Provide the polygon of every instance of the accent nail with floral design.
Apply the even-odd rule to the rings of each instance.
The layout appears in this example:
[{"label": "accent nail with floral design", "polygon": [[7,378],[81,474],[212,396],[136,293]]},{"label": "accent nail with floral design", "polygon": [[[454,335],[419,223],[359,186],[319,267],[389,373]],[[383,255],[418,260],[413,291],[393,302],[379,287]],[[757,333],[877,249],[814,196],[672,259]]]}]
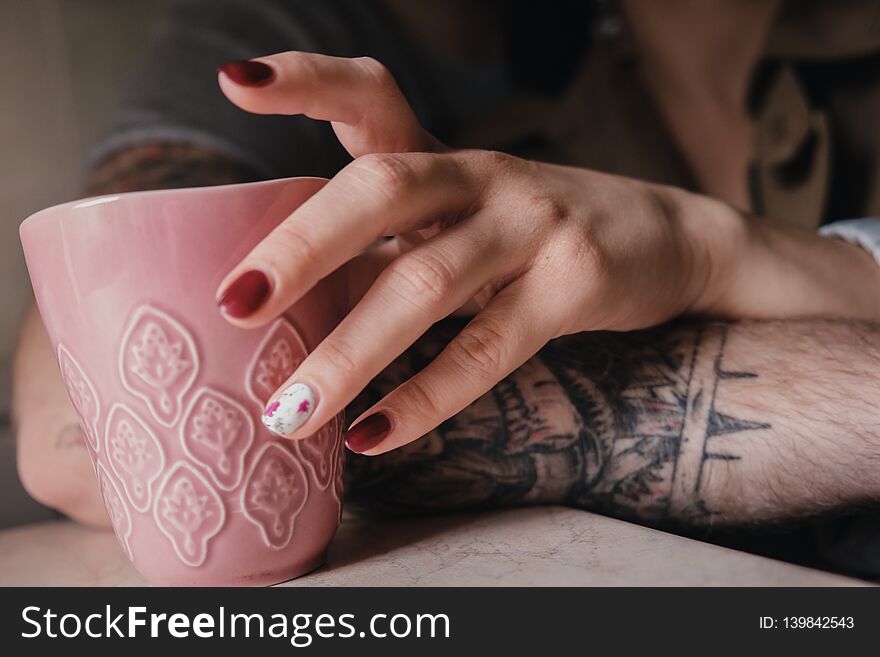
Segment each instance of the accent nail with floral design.
[{"label": "accent nail with floral design", "polygon": [[289,435],[305,422],[310,416],[314,410],[315,400],[314,394],[310,387],[301,383],[295,383],[290,386],[265,408],[261,418],[263,423],[269,430],[278,435],[283,436]]}]

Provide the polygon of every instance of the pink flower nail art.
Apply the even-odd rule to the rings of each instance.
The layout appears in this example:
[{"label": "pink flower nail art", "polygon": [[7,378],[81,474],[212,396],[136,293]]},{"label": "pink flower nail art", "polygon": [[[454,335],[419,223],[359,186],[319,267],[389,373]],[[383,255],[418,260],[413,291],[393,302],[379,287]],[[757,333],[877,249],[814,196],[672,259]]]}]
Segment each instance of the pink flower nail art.
[{"label": "pink flower nail art", "polygon": [[275,401],[265,408],[261,418],[263,423],[269,430],[278,435],[287,436],[308,420],[314,409],[314,393],[310,387],[301,383],[294,383],[282,392]]},{"label": "pink flower nail art", "polygon": [[275,401],[266,408],[264,412],[264,415],[271,418],[279,407],[281,402]]}]

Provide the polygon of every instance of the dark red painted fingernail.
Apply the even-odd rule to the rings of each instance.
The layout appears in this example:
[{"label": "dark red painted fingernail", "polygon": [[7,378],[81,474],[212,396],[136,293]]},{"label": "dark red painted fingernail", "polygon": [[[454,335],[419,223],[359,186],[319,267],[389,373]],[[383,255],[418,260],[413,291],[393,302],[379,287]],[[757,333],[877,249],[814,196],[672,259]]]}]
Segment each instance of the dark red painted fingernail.
[{"label": "dark red painted fingernail", "polygon": [[261,307],[270,295],[271,288],[269,280],[264,272],[257,270],[250,270],[243,274],[229,285],[218,300],[218,305],[223,312],[232,317],[240,319],[248,317]]},{"label": "dark red painted fingernail", "polygon": [[236,83],[243,86],[257,87],[266,85],[270,83],[274,77],[274,72],[273,68],[262,62],[250,60],[240,60],[226,63],[218,67],[219,71],[225,74]]},{"label": "dark red painted fingernail", "polygon": [[348,449],[356,453],[363,453],[375,447],[387,436],[391,429],[391,422],[383,412],[377,412],[363,419],[348,431],[345,438],[345,443]]}]

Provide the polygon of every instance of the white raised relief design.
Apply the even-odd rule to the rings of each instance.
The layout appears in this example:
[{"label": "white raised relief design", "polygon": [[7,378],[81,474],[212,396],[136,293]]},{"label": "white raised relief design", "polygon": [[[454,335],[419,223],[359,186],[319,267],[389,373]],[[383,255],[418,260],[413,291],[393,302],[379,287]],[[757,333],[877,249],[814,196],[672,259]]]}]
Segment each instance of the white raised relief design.
[{"label": "white raised relief design", "polygon": [[198,369],[198,356],[195,344],[190,334],[181,324],[164,312],[145,304],[135,312],[123,336],[119,357],[119,368],[122,381],[128,391],[144,400],[156,420],[164,426],[171,427],[178,421],[182,410],[182,398],[195,380]]},{"label": "white raised relief design", "polygon": [[335,470],[335,462],[338,455],[340,422],[338,414],[311,436],[294,442],[300,454],[302,459],[313,473],[317,487],[322,490],[326,490],[332,481]]},{"label": "white raised relief design", "polygon": [[[92,449],[90,444],[88,440],[84,440],[83,444],[89,456],[89,459],[93,472],[97,478],[98,475],[97,466],[99,462],[97,453]],[[83,436],[85,433],[83,429]]]},{"label": "white raised relief design", "polygon": [[132,530],[132,520],[128,509],[116,484],[102,464],[98,463],[96,469],[96,476],[99,482],[100,492],[110,519],[115,534],[128,559],[133,560],[129,540]]},{"label": "white raised relief design", "polygon": [[282,318],[273,324],[258,348],[248,368],[246,375],[246,388],[250,397],[258,404],[261,411],[270,397],[289,377],[302,362],[307,354],[306,348],[298,333],[288,321]]},{"label": "white raised relief design", "polygon": [[245,516],[259,528],[266,545],[278,549],[286,547],[292,538],[296,518],[304,506],[308,496],[308,482],[303,468],[287,450],[274,443],[268,443],[259,452],[247,477],[242,491],[241,505]]},{"label": "white raised relief design", "polygon": [[[336,499],[340,506],[339,511],[340,519],[342,512],[342,504],[344,492],[344,478],[345,456],[346,451],[343,446],[343,441],[341,437],[337,440],[335,457],[334,461],[335,465],[333,481],[333,491]],[[342,414],[338,414],[335,419],[338,423],[338,430],[341,430],[344,422],[344,418]]]},{"label": "white raised relief design", "polygon": [[100,444],[98,430],[98,423],[100,412],[100,403],[93,384],[82,368],[66,347],[59,343],[57,350],[57,358],[62,377],[72,403],[79,416],[82,430],[94,452],[100,451]]},{"label": "white raised relief design", "polygon": [[254,439],[254,423],[246,409],[240,404],[221,392],[206,387],[198,390],[189,405],[180,428],[182,444],[187,455],[193,460],[206,467],[217,486],[225,490],[232,490],[239,485],[243,476],[245,456]]},{"label": "white raised relief design", "polygon": [[173,466],[163,480],[153,508],[155,521],[158,527],[171,542],[177,555],[183,563],[193,567],[201,566],[207,558],[209,542],[222,528],[225,522],[225,510],[221,498],[208,481],[190,465],[182,461]]},{"label": "white raised relief design", "polygon": [[112,470],[121,481],[126,494],[133,507],[138,511],[145,512],[149,509],[153,483],[162,472],[165,462],[164,452],[154,433],[136,413],[125,405],[117,403],[113,406],[108,414],[105,433],[105,448]]}]

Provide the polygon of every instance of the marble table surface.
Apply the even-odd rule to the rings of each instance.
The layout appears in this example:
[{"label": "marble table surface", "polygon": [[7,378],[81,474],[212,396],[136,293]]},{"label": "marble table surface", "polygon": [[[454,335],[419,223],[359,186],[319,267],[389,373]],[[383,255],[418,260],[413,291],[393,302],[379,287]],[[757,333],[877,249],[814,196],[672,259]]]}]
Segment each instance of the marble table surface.
[{"label": "marble table surface", "polygon": [[[577,586],[660,585],[687,586],[852,586],[866,583],[681,537],[581,511],[555,507],[542,507],[487,513],[400,520],[380,520],[347,514],[329,551],[325,567],[285,585],[431,586],[520,585]],[[0,585],[138,586],[147,584],[124,556],[111,533],[84,528],[67,521],[54,521],[0,531]]]}]

